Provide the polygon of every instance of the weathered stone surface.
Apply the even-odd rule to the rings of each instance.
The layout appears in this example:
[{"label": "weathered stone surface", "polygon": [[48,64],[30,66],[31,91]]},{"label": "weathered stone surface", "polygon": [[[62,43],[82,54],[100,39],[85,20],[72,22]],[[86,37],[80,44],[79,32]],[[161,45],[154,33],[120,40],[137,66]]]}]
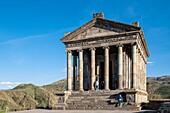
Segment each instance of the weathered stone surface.
[{"label": "weathered stone surface", "polygon": [[[100,110],[140,110],[140,107],[134,104],[128,105],[125,101],[122,107],[123,108],[117,107],[118,103],[116,96],[118,94],[116,92],[115,94],[110,92],[111,93],[105,92],[107,93],[103,92],[91,92],[89,91],[83,94],[87,94],[85,95],[84,95],[80,93],[79,94],[81,98],[77,98],[80,100],[78,101],[76,100],[77,96],[76,95],[72,95],[68,98],[66,102],[67,104],[66,108],[64,109],[69,110],[97,110],[95,109]],[[93,96],[90,95],[94,94],[93,95]],[[114,94],[115,96],[113,96]]]},{"label": "weathered stone surface", "polygon": [[[143,102],[147,102],[147,98],[146,87],[146,72],[146,61],[150,54],[149,53],[143,33],[141,28],[135,23],[131,24],[131,25],[104,19],[104,13],[99,13],[94,15],[94,19],[82,26],[76,30],[66,35],[60,40],[66,45],[66,49],[68,52],[68,76],[68,90],[72,91],[71,78],[72,67],[71,64],[73,60],[73,76],[74,74],[73,80],[75,83],[73,83],[73,89],[76,90],[75,85],[77,82],[79,92],[75,92],[73,91],[71,96],[69,97],[68,102],[73,101],[74,103],[73,99],[77,99],[82,102],[78,104],[75,100],[75,106],[83,103],[96,103],[98,102],[105,103],[99,100],[101,99],[109,101],[110,97],[106,97],[110,95],[109,90],[124,90],[124,93],[126,93],[126,97],[124,97],[128,103],[132,103],[139,104]],[[103,89],[107,92],[101,92],[95,93],[95,84],[97,79],[99,82],[99,89],[103,90]],[[88,107],[82,106],[78,109],[85,109]],[[70,59],[72,54],[74,56],[74,60]],[[135,90],[129,93],[128,94],[127,90]],[[98,106],[102,109],[112,109],[110,108],[105,108]],[[78,66],[77,71],[74,67]],[[90,108],[95,110],[95,107]],[[81,96],[83,98],[77,98]],[[76,82],[76,77],[78,79]],[[79,72],[76,74],[74,73]]]}]

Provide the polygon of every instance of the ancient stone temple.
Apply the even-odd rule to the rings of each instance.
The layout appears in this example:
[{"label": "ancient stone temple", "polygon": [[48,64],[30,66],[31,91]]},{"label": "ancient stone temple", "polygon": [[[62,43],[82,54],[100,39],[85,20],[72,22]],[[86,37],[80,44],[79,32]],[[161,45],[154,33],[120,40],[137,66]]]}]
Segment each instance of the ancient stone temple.
[{"label": "ancient stone temple", "polygon": [[[150,55],[144,36],[143,32],[138,22],[134,22],[131,24],[127,24],[110,20],[105,19],[103,13],[97,13],[93,15],[93,19],[87,23],[83,25],[74,31],[70,33],[66,33],[64,37],[60,40],[66,45],[67,59],[67,73],[68,85],[67,90],[73,92],[78,90],[82,92],[95,90],[95,82],[97,78],[99,81],[100,90],[108,91],[117,90],[122,91],[126,93],[126,102],[129,98],[133,101],[137,103],[146,102],[147,100],[146,83],[146,69],[147,59]],[[102,87],[102,81],[105,84]],[[77,90],[76,85],[79,85]]]}]

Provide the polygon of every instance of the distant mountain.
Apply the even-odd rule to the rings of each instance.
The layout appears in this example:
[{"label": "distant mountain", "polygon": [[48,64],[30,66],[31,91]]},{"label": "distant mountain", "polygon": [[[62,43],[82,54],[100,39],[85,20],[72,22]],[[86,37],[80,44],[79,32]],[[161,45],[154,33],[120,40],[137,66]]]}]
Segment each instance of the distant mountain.
[{"label": "distant mountain", "polygon": [[[51,108],[54,104],[58,102],[58,98],[55,94],[58,92],[60,92],[66,90],[67,79],[62,79],[64,80],[60,80],[51,84],[46,85],[42,86],[36,86],[32,84],[23,84],[19,85],[13,89],[4,91],[5,90],[0,90],[0,110],[4,110],[7,109],[11,111],[18,110],[32,109],[39,108]],[[149,99],[165,99],[170,98],[170,76],[162,76],[160,77],[148,77],[147,80],[147,90],[149,95]]]},{"label": "distant mountain", "polygon": [[147,90],[149,95],[149,99],[170,99],[170,76],[163,76],[159,77],[148,77],[147,80]]},{"label": "distant mountain", "polygon": [[60,80],[51,84],[46,85],[42,86],[42,87],[55,94],[55,93],[63,91],[67,90],[66,89],[67,83],[67,79],[63,79],[61,80]]},{"label": "distant mountain", "polygon": [[42,87],[33,85],[34,84],[22,84],[18,86],[11,90],[5,91],[0,91],[0,110],[4,110],[7,109],[11,111],[20,110],[30,109],[41,108],[48,108],[52,107],[53,104],[57,102],[58,99],[57,98],[54,94],[50,92],[46,89]]}]

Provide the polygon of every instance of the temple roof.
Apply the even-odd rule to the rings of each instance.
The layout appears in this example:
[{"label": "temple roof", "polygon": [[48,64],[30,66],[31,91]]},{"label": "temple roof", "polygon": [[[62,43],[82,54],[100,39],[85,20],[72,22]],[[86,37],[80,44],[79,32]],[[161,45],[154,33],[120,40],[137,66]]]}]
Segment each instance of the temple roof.
[{"label": "temple roof", "polygon": [[131,24],[127,24],[120,22],[118,22],[110,20],[104,19],[104,16],[99,14],[100,15],[92,15],[95,17],[92,20],[81,26],[77,29],[70,33],[66,33],[64,37],[61,40],[62,42],[66,44],[70,42],[80,41],[94,39],[98,37],[103,37],[103,38],[107,36],[118,36],[124,34],[138,33],[140,36],[147,55],[149,57],[150,55],[144,36],[143,32],[141,28],[142,27],[139,27],[137,22],[135,22]]},{"label": "temple roof", "polygon": [[[135,25],[127,24],[123,23],[110,20],[99,18],[94,18],[94,19],[88,22],[77,29],[70,33],[66,33],[68,34],[64,36],[61,40],[62,42],[66,42],[75,41],[74,38],[75,37],[80,34],[87,30],[88,29],[92,28],[93,27],[100,27],[98,28],[102,27],[99,25],[110,27],[114,29],[114,28],[122,30],[124,33],[134,31],[140,31],[141,29],[141,27],[133,26]],[[106,29],[108,28],[104,28],[102,29]],[[121,33],[123,32],[118,32]],[[80,40],[82,39],[77,39]]]}]

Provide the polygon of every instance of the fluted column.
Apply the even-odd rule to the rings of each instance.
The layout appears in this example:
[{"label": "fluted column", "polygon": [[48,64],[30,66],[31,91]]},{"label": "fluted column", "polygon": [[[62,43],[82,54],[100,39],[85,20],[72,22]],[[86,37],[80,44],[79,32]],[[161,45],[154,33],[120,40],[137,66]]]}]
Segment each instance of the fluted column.
[{"label": "fluted column", "polygon": [[77,69],[77,56],[74,56],[73,59],[73,90],[77,89],[76,88],[75,85],[76,87],[76,83]]},{"label": "fluted column", "polygon": [[83,88],[83,50],[78,50],[79,52],[79,89],[80,91],[84,91]]},{"label": "fluted column", "polygon": [[68,91],[72,91],[72,63],[71,65],[72,59],[72,55],[71,51],[68,50],[67,53],[67,87]]},{"label": "fluted column", "polygon": [[105,86],[105,90],[110,90],[109,87],[109,47],[104,47],[105,51],[105,65],[104,76]]},{"label": "fluted column", "polygon": [[132,45],[132,77],[133,83],[132,88],[136,88],[136,43],[135,43],[133,44]]},{"label": "fluted column", "polygon": [[123,57],[122,59],[123,56],[122,51],[123,51],[122,47],[124,46],[122,45],[118,45],[118,89],[123,89],[122,84],[122,80],[123,76],[122,78],[123,74],[122,76],[123,72]]},{"label": "fluted column", "polygon": [[91,90],[94,90],[95,76],[95,48],[91,48],[90,51],[91,49]]}]

